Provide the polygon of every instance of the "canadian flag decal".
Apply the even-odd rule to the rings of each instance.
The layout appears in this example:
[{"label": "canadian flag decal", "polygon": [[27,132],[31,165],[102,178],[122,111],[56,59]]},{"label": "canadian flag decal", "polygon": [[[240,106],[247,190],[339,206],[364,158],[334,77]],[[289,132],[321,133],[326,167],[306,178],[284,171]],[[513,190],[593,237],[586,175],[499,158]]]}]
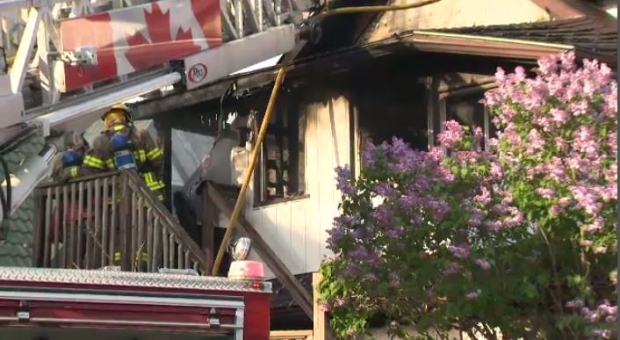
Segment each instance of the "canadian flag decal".
[{"label": "canadian flag decal", "polygon": [[167,0],[99,13],[63,21],[60,28],[62,47],[63,51],[72,51],[85,46],[97,48],[98,65],[69,66],[64,67],[64,81],[58,84],[61,90],[70,91],[100,81],[114,78],[196,53],[200,51],[220,45],[222,41],[219,0]]}]

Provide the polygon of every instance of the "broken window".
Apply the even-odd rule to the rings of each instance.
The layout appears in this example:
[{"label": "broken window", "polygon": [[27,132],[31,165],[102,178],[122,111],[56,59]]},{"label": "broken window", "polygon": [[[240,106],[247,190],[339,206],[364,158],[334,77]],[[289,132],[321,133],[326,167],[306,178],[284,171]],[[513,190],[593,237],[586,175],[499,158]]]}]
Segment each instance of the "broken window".
[{"label": "broken window", "polygon": [[[305,115],[300,114],[298,105],[291,96],[283,96],[279,98],[271,118],[259,158],[255,175],[255,206],[275,203],[305,195],[305,164],[304,145]],[[257,119],[254,130],[258,132],[261,123]]]},{"label": "broken window", "polygon": [[368,86],[359,90],[357,107],[359,118],[360,139],[362,148],[369,142],[379,144],[385,141],[391,142],[394,136],[410,144],[412,148],[419,150],[426,150],[428,145],[427,124],[427,119],[425,103],[425,91],[424,84],[420,84],[414,81],[407,80],[407,82],[399,83],[400,86]]},{"label": "broken window", "polygon": [[440,126],[438,131],[444,131],[446,121],[454,120],[463,126],[468,126],[473,132],[473,128],[480,127],[483,131],[485,138],[483,144],[483,148],[486,143],[486,138],[495,137],[496,133],[495,128],[490,119],[488,111],[480,101],[484,96],[482,92],[476,92],[468,95],[450,95],[440,100],[440,109],[439,122]]}]

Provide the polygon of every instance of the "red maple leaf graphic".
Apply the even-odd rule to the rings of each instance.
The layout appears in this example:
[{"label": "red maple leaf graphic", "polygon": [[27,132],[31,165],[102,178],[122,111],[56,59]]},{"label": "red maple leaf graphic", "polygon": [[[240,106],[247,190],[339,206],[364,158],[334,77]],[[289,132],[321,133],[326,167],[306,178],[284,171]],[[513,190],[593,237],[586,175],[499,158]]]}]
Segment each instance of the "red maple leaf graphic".
[{"label": "red maple leaf graphic", "polygon": [[170,33],[170,12],[163,13],[158,3],[154,2],[152,5],[152,11],[150,14],[145,8],[144,13],[150,42],[141,32],[129,33],[125,32],[125,36],[129,47],[125,55],[128,61],[135,70],[143,70],[149,67],[192,54],[201,51],[201,47],[194,44],[191,29],[184,31],[179,27],[175,38],[173,39]]}]

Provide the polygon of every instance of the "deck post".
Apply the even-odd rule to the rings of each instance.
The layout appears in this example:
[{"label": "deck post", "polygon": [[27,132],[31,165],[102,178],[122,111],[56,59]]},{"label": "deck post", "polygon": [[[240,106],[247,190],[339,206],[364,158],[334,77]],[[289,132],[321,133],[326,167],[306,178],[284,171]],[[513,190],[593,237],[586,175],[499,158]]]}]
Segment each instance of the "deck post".
[{"label": "deck post", "polygon": [[327,340],[327,321],[326,314],[320,303],[320,295],[318,291],[318,286],[322,279],[322,275],[315,271],[312,275],[313,299],[313,340]]}]

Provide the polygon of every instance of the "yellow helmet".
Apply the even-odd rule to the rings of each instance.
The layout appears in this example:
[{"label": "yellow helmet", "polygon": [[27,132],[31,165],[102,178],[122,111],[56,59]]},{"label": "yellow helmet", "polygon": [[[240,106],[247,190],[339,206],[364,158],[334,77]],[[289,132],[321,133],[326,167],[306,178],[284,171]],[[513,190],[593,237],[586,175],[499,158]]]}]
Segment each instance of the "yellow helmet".
[{"label": "yellow helmet", "polygon": [[129,111],[129,107],[123,103],[119,103],[114,105],[111,107],[111,110],[120,110]]},{"label": "yellow helmet", "polygon": [[101,119],[105,121],[107,115],[113,112],[120,112],[124,115],[128,122],[131,122],[132,120],[131,112],[130,108],[126,105],[122,103],[120,103],[112,106],[107,112],[102,115]]},{"label": "yellow helmet", "polygon": [[120,119],[125,121],[125,124],[129,124],[132,122],[132,118],[130,110],[125,104],[120,103],[112,106],[108,111],[101,116],[104,123],[103,130],[106,131],[110,129],[112,124]]}]

